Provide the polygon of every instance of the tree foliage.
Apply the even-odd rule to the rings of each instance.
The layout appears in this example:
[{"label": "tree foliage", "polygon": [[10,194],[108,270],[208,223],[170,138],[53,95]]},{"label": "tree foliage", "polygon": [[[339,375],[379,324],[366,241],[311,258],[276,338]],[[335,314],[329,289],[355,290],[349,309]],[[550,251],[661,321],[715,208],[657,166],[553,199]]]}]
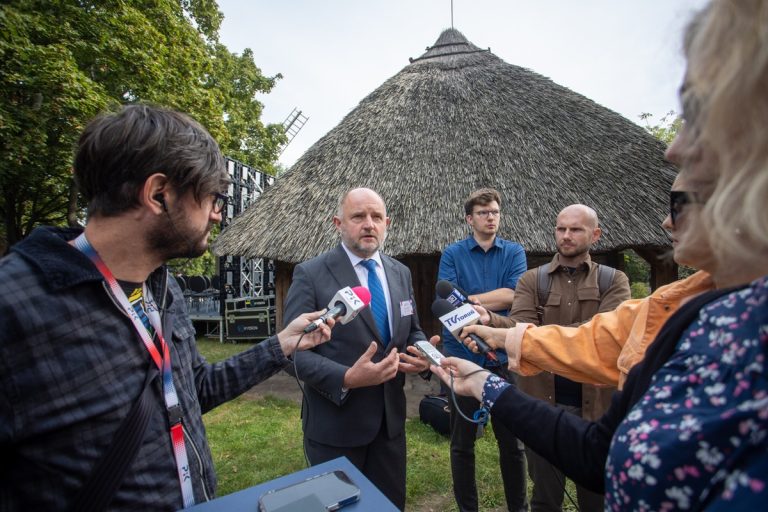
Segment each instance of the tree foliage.
[{"label": "tree foliage", "polygon": [[649,283],[650,268],[649,264],[633,250],[628,250],[623,253],[624,264],[624,268],[623,270],[631,283],[640,282],[645,283]]},{"label": "tree foliage", "polygon": [[651,292],[650,287],[647,283],[643,282],[634,282],[630,284],[631,299],[639,299],[647,297]]},{"label": "tree foliage", "polygon": [[250,49],[237,56],[219,42],[218,32],[223,16],[214,0],[17,0],[0,4],[0,152],[0,211],[3,217],[0,235],[9,246],[27,234],[39,223],[60,224],[77,220],[78,204],[72,188],[71,163],[76,139],[89,119],[101,111],[126,102],[150,102],[187,112],[208,128],[226,154],[256,168],[273,173],[279,145],[286,139],[279,125],[264,126],[260,120],[263,105],[254,99],[257,92],[269,92],[281,76],[264,77],[254,62]]},{"label": "tree foliage", "polygon": [[[654,115],[647,113],[640,114],[640,118],[646,123],[644,127],[649,133],[669,146],[677,134],[682,124],[682,118],[676,114],[674,110],[670,110],[655,124],[650,124]],[[686,278],[697,271],[693,268],[683,265],[678,268],[678,278]]]},{"label": "tree foliage", "polygon": [[653,115],[649,113],[642,113],[639,117],[645,124],[644,128],[652,135],[663,142],[668,146],[672,142],[680,127],[683,119],[677,116],[674,110],[670,110],[655,124],[651,124],[653,120]]}]

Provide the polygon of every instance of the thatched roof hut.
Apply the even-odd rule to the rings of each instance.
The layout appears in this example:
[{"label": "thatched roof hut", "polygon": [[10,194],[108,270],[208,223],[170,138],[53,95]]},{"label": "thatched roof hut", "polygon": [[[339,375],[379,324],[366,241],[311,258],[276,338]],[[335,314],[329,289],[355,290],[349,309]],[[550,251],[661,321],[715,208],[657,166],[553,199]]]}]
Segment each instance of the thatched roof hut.
[{"label": "thatched roof hut", "polygon": [[[520,242],[531,256],[552,255],[556,249],[552,235],[555,216],[566,205],[578,202],[593,206],[600,216],[604,235],[594,251],[613,254],[625,248],[638,248],[646,257],[670,246],[661,225],[675,171],[663,158],[664,145],[626,118],[530,70],[506,63],[487,49],[478,48],[456,30],[448,28],[430,48],[360,102],[337,126],[320,139],[241,216],[228,225],[215,244],[216,253],[268,258],[286,263],[298,263],[329,249],[339,242],[331,220],[343,191],[361,185],[377,190],[386,201],[392,224],[384,251],[426,272],[433,285],[440,251],[448,244],[467,235],[462,206],[470,191],[486,186],[498,189],[504,200],[500,236]],[[434,293],[426,286],[420,302],[428,309]]]}]

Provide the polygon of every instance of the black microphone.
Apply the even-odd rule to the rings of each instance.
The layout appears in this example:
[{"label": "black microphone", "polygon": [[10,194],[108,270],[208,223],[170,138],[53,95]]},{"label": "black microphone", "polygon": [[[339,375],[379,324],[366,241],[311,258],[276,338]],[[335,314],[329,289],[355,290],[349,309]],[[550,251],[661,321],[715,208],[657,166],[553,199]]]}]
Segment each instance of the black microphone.
[{"label": "black microphone", "polygon": [[445,299],[455,307],[458,307],[465,304],[473,304],[474,302],[469,299],[469,295],[461,288],[446,280],[439,280],[436,285],[436,293],[438,297]]},{"label": "black microphone", "polygon": [[369,290],[361,286],[352,288],[346,287],[338,291],[328,304],[328,311],[320,317],[305,327],[303,333],[308,333],[317,329],[321,323],[327,323],[328,319],[332,318],[337,319],[339,323],[346,324],[356,317],[358,313],[370,303],[371,297]]},{"label": "black microphone", "polygon": [[[437,298],[433,303],[431,308],[434,316],[438,318],[454,337],[458,337],[462,329],[466,326],[478,323],[480,316],[470,304],[465,304],[457,308],[448,300],[441,298]],[[480,353],[492,360],[497,361],[496,355],[484,340],[475,334],[468,335],[476,344]]]}]

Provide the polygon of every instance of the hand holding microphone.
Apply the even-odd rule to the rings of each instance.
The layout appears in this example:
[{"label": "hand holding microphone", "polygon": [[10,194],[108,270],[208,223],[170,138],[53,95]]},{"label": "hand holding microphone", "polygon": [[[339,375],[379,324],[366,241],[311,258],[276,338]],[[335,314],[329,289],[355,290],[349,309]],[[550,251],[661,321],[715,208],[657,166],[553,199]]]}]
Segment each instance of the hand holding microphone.
[{"label": "hand holding microphone", "polygon": [[[457,308],[447,299],[437,298],[432,305],[432,312],[451,333],[455,337],[458,339],[462,330],[467,326],[472,325],[478,322],[480,316],[469,303],[464,304]],[[474,334],[468,335],[475,343],[479,351],[484,355],[490,359],[496,361],[497,359],[496,355],[483,339]]]},{"label": "hand holding microphone", "polygon": [[318,323],[320,327],[309,334],[304,333],[304,329],[310,321],[316,321],[321,317],[322,311],[315,311],[317,312],[305,313],[297,317],[286,326],[285,329],[277,334],[277,338],[284,355],[288,357],[296,351],[309,349],[324,342],[329,340],[331,336],[331,329],[335,322],[335,318],[329,318],[327,321]]},{"label": "hand holding microphone", "polygon": [[319,318],[308,325],[302,332],[309,333],[317,329],[319,325],[326,323],[332,318],[342,324],[347,324],[356,317],[358,313],[370,303],[371,295],[368,289],[361,286],[352,288],[346,287],[338,291],[331,300],[328,305],[328,311]]},{"label": "hand holding microphone", "polygon": [[331,300],[325,313],[316,312],[303,314],[295,319],[282,331],[277,336],[285,355],[289,356],[296,350],[305,350],[313,347],[330,339],[330,330],[336,322],[346,324],[356,317],[359,312],[370,303],[370,293],[365,287],[345,287],[337,292]]},{"label": "hand holding microphone", "polygon": [[[481,338],[483,341],[493,349],[498,349],[505,350],[507,332],[510,330],[506,328],[496,328],[479,324],[467,325],[463,330],[464,337],[469,336],[474,341],[473,336]],[[471,343],[468,348],[472,348]]]}]

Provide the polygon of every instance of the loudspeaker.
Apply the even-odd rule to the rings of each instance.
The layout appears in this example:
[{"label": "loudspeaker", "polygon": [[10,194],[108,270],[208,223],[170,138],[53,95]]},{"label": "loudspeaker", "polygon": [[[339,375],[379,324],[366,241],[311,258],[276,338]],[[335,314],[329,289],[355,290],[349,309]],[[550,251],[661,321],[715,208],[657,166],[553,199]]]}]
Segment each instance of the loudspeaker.
[{"label": "loudspeaker", "polygon": [[203,276],[187,276],[186,278],[189,289],[193,292],[199,293],[202,292],[208,288],[208,282],[207,277]]}]

